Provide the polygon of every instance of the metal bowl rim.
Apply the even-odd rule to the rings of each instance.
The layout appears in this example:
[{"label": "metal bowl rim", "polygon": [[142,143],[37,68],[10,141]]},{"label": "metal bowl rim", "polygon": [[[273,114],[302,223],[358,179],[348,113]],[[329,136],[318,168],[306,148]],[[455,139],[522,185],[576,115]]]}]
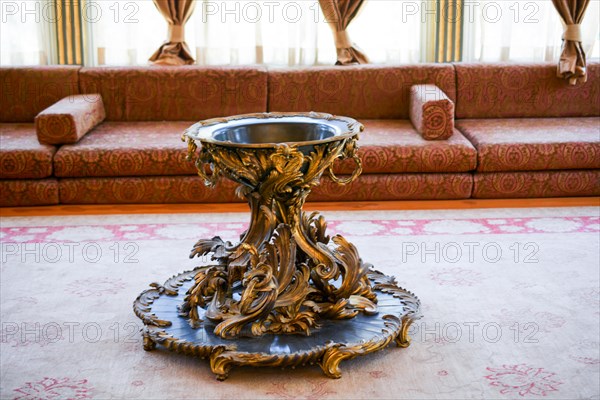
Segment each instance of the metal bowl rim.
[{"label": "metal bowl rim", "polygon": [[[355,136],[365,128],[357,121],[349,117],[337,116],[325,113],[311,112],[300,113],[298,112],[272,112],[270,113],[256,113],[236,115],[231,117],[207,119],[194,124],[184,131],[184,135],[189,138],[200,141],[202,143],[208,143],[227,147],[246,148],[273,148],[280,145],[286,145],[292,147],[299,147],[315,145],[344,140]],[[277,122],[285,119],[290,120],[307,119],[304,122],[314,121],[315,124],[321,124],[329,126],[336,130],[336,134],[325,139],[305,141],[266,143],[239,143],[228,141],[215,140],[212,135],[216,132],[228,127],[234,127],[242,125],[244,120],[257,120],[256,124],[268,122]],[[330,122],[335,120],[337,123]]]}]

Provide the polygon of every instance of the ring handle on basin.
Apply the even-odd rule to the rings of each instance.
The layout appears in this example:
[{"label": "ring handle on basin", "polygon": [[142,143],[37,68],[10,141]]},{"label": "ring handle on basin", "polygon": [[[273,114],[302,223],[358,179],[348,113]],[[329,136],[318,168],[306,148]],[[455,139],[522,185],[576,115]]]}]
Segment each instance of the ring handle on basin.
[{"label": "ring handle on basin", "polygon": [[355,161],[356,166],[353,172],[350,177],[345,179],[339,178],[334,174],[333,169],[333,163],[328,167],[327,172],[332,181],[338,184],[342,185],[346,185],[351,183],[357,179],[362,172],[362,162],[357,153],[356,139],[353,139],[348,145],[348,146],[342,155],[337,158],[344,160],[351,157]]}]

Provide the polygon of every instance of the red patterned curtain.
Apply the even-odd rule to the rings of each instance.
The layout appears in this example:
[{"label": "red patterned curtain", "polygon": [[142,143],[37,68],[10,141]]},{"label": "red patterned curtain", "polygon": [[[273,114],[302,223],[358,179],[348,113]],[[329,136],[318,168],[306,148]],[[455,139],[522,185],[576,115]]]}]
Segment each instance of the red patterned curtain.
[{"label": "red patterned curtain", "polygon": [[324,15],[332,30],[336,47],[337,57],[336,65],[364,64],[369,62],[367,58],[351,41],[346,30],[348,26],[357,14],[365,0],[318,0]]},{"label": "red patterned curtain", "polygon": [[192,14],[195,4],[195,0],[153,0],[156,7],[168,23],[168,41],[163,44],[149,59],[153,64],[162,65],[177,65],[194,64],[194,59],[184,38],[184,32],[185,24]]},{"label": "red patterned curtain", "polygon": [[552,1],[560,16],[564,25],[563,41],[562,50],[558,66],[557,75],[560,77],[568,80],[570,84],[575,85],[578,81],[586,82],[587,78],[586,63],[586,57],[582,45],[581,32],[580,25],[582,21],[590,0],[552,0]]}]

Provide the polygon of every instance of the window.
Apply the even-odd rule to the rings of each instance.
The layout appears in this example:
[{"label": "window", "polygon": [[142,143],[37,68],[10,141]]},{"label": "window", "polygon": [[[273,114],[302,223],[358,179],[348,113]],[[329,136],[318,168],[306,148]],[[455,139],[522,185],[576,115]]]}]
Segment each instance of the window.
[{"label": "window", "polygon": [[151,0],[125,1],[103,0],[87,2],[84,22],[91,33],[91,42],[87,44],[91,48],[89,60],[85,60],[87,65],[143,65],[148,63],[148,59],[165,39],[167,32],[167,25],[163,17],[158,11]]},{"label": "window", "polygon": [[420,2],[414,1],[394,1],[377,0],[373,1],[367,1],[349,27],[348,31],[353,40],[367,55],[372,63],[415,63],[423,60],[421,56],[422,30]]},{"label": "window", "polygon": [[[186,27],[186,40],[198,64],[211,65],[234,64],[304,65],[332,65],[336,57],[331,31],[316,0],[226,0],[197,0],[195,10]],[[81,6],[82,36],[86,65],[145,65],[167,36],[167,24],[151,0],[0,0],[0,65],[52,64],[57,62],[56,34],[57,20],[54,6],[68,2]],[[550,0],[462,0],[462,12],[452,29],[462,30],[462,36],[453,33],[453,45],[459,47],[462,39],[462,61],[557,61],[560,53],[562,28],[560,19]],[[433,50],[437,36],[433,32],[442,25],[435,17],[435,4],[452,4],[447,0],[368,0],[347,29],[353,42],[375,63],[410,63],[434,61]],[[584,48],[589,58],[600,58],[599,24],[600,18],[600,0],[591,0],[583,24]]]},{"label": "window", "polygon": [[[562,24],[559,16],[550,0],[504,0],[500,1],[484,0],[465,2],[465,32],[464,61],[518,61],[522,62],[543,61],[557,61],[560,55],[562,40]],[[583,43],[587,54],[593,56],[593,46],[598,47],[599,0],[592,0],[589,5],[582,25]]]},{"label": "window", "polygon": [[[262,63],[276,65],[308,65],[319,64],[330,65],[336,62],[336,54],[331,31],[317,1],[251,1],[219,2],[203,0],[198,2],[190,22],[186,27],[186,38],[191,48],[195,48],[197,62],[201,64],[239,64]],[[366,49],[372,62],[419,62],[420,20],[419,15],[412,15],[403,23],[397,23],[403,7],[402,1],[379,1],[367,1],[348,29],[351,38],[361,49]]]},{"label": "window", "polygon": [[198,64],[245,64],[298,65],[331,64],[335,62],[335,49],[332,43],[331,32],[322,15],[317,1],[242,1],[220,2],[203,0],[197,2],[195,11],[186,27],[186,39],[191,48],[195,50]]},{"label": "window", "polygon": [[52,45],[52,28],[51,23],[55,20],[53,8],[46,1],[28,1],[12,2],[0,0],[0,65],[43,65],[56,62],[52,57],[53,50]]}]

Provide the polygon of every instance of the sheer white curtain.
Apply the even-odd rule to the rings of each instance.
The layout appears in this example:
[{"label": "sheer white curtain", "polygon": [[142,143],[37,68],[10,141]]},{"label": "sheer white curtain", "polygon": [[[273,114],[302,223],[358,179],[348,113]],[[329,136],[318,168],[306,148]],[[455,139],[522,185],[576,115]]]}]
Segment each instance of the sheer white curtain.
[{"label": "sheer white curtain", "polygon": [[[482,61],[486,62],[505,61],[529,62],[538,61],[557,61],[560,55],[562,31],[562,27],[559,15],[550,0],[484,0],[472,1],[466,0],[465,5],[464,61]],[[599,0],[592,0],[585,15],[582,28],[584,49],[590,58],[597,57],[599,16]]]},{"label": "sheer white curtain", "polygon": [[330,29],[326,24],[317,1],[309,0],[285,1],[226,1],[198,0],[195,11],[186,27],[186,39],[189,45],[196,50],[196,60],[198,64],[212,65],[227,64],[251,64],[294,65],[331,64],[335,63],[335,49]]},{"label": "sheer white curtain", "polygon": [[[332,35],[317,0],[197,0],[196,10],[186,26],[186,41],[195,52],[197,63],[209,65],[261,63],[275,65],[333,65],[336,59]],[[464,61],[557,61],[560,51],[562,29],[560,19],[550,0],[464,0]],[[146,65],[150,56],[167,37],[167,25],[151,0],[86,0],[82,16],[88,33],[86,65]],[[368,0],[348,29],[351,38],[367,55],[372,63],[412,63],[423,61],[424,32],[421,14],[425,3],[411,0]],[[24,0],[20,1],[1,1],[0,46],[0,65],[52,64],[56,62],[55,20],[51,0]],[[599,58],[600,50],[598,30],[600,23],[600,0],[591,0],[583,22],[584,49],[589,58]]]},{"label": "sheer white curtain", "polygon": [[[199,0],[195,12],[186,27],[186,39],[191,47],[196,49],[197,63],[210,65],[231,64],[309,65],[333,65],[336,60],[336,52],[331,31],[317,1],[313,0],[279,1],[225,1]],[[405,0],[369,0],[363,7],[348,29],[352,41],[360,47],[374,63],[418,62],[420,53],[420,17],[417,6],[413,9],[407,6]]]},{"label": "sheer white curtain", "polygon": [[85,4],[84,20],[91,35],[91,39],[89,45],[91,49],[91,57],[85,62],[89,65],[141,65],[148,64],[148,59],[167,37],[167,24],[151,0],[129,0],[125,1],[105,0],[90,0]]},{"label": "sheer white curtain", "polygon": [[[294,0],[290,1],[264,0],[198,0],[194,14],[186,26],[186,41],[195,52],[197,63],[210,65],[263,63],[273,65],[331,65],[335,63],[336,54],[332,35],[317,0]],[[86,0],[82,13],[87,38],[85,65],[145,65],[153,52],[167,38],[167,25],[151,0]],[[366,52],[373,63],[419,62],[420,18],[417,7],[412,7],[407,0],[369,0],[350,25],[349,32],[353,41]],[[18,2],[5,2],[16,6],[3,5],[0,29],[0,63],[12,65],[54,63],[52,44],[56,43],[53,21],[43,17],[52,14],[52,0],[26,0]]]},{"label": "sheer white curtain", "polygon": [[421,44],[425,42],[421,40],[422,26],[421,19],[422,1],[404,0],[367,0],[362,8],[348,29],[351,38],[367,55],[371,63],[415,63],[421,61]]},{"label": "sheer white curtain", "polygon": [[43,65],[55,62],[53,55],[53,31],[50,25],[54,19],[54,11],[50,1],[40,0],[31,0],[27,1],[0,1],[0,65]]}]

